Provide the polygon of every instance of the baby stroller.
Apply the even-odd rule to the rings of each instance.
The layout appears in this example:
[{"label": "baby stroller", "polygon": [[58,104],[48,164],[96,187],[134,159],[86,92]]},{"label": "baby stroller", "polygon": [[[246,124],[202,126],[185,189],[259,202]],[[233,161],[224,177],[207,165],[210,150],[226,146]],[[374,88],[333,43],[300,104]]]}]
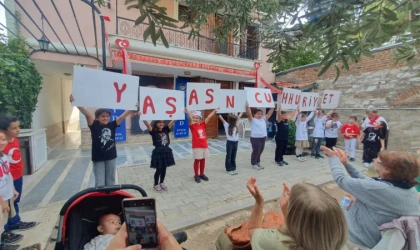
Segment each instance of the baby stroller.
[{"label": "baby stroller", "polygon": [[[85,244],[98,235],[97,226],[97,219],[102,215],[111,213],[119,215],[123,221],[122,208],[122,200],[126,198],[134,198],[134,196],[121,190],[135,190],[141,193],[142,197],[147,197],[146,192],[139,186],[128,184],[123,185],[105,186],[93,188],[89,188],[78,193],[73,196],[65,203],[60,212],[57,240],[54,250],[83,250]],[[185,231],[174,235],[179,243],[185,242],[187,238]]]}]

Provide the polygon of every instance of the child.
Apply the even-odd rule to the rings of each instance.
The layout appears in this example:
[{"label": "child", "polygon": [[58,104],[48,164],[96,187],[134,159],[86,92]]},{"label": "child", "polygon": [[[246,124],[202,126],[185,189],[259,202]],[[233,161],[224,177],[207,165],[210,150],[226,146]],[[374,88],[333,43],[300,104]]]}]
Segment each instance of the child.
[{"label": "child", "polygon": [[209,152],[206,133],[206,124],[210,121],[211,117],[215,115],[217,110],[213,110],[203,122],[202,117],[203,119],[201,111],[196,111],[189,113],[187,107],[184,112],[188,114],[189,126],[191,131],[192,141],[192,145],[194,161],[194,179],[196,183],[200,183],[202,180],[207,181],[210,179],[204,174],[205,166],[205,159],[210,156]]},{"label": "child", "polygon": [[121,220],[119,216],[114,214],[108,214],[101,216],[98,221],[97,231],[101,234],[97,236],[84,246],[84,250],[105,250],[111,241],[121,228]]},{"label": "child", "polygon": [[252,146],[251,163],[253,169],[256,170],[265,169],[260,163],[260,158],[264,148],[267,135],[267,122],[273,113],[275,108],[271,108],[268,113],[264,116],[262,110],[258,109],[255,111],[253,115],[248,103],[246,103],[247,113],[249,122],[251,122],[251,132],[250,141]]},{"label": "child", "polygon": [[329,120],[327,121],[325,126],[326,128],[325,132],[326,146],[327,147],[331,149],[336,146],[338,135],[339,130],[340,132],[340,128],[342,125],[340,121],[339,122],[339,117],[338,113],[334,112],[331,115],[331,120]]},{"label": "child", "polygon": [[20,194],[14,201],[16,216],[9,218],[7,222],[6,231],[21,230],[28,230],[35,227],[38,224],[35,222],[25,222],[21,221],[19,208],[18,204],[20,202],[23,184],[23,171],[24,167],[23,162],[21,157],[20,148],[19,142],[17,138],[20,132],[20,124],[19,120],[15,117],[11,116],[0,116],[0,131],[4,133],[6,137],[7,143],[6,147],[4,148],[3,153],[8,156],[8,161],[10,165],[10,171],[13,178],[13,182],[15,190]]},{"label": "child", "polygon": [[166,172],[167,167],[175,165],[174,157],[171,148],[169,147],[170,141],[169,132],[170,134],[172,128],[175,121],[171,121],[168,125],[165,125],[163,120],[155,121],[152,127],[145,119],[143,122],[149,130],[149,134],[152,136],[153,144],[156,148],[152,151],[151,162],[150,167],[156,169],[154,177],[154,188],[157,192],[166,191],[167,187],[164,183]]},{"label": "child", "polygon": [[344,134],[345,146],[345,151],[349,156],[349,160],[351,161],[355,161],[355,155],[356,149],[357,139],[360,134],[360,130],[358,125],[356,124],[357,120],[357,116],[350,116],[347,124],[345,124],[342,128],[340,132]]},{"label": "child", "polygon": [[308,136],[307,123],[311,120],[314,115],[314,111],[313,113],[312,111],[308,117],[306,113],[302,113],[297,117],[296,122],[296,140],[295,144],[296,148],[296,154],[297,160],[301,162],[305,161],[305,158],[302,157],[303,149],[309,147]]},{"label": "child", "polygon": [[373,166],[373,160],[378,157],[379,152],[385,149],[385,134],[387,130],[387,124],[383,121],[377,121],[374,123],[374,127],[369,127],[364,130],[359,139],[359,143],[360,142],[364,144],[363,149],[363,166],[368,168]]},{"label": "child", "polygon": [[240,118],[241,118],[242,114],[241,112],[238,116],[233,115],[229,115],[228,122],[225,121],[221,115],[219,115],[219,118],[222,122],[224,126],[227,139],[226,146],[226,151],[225,166],[227,173],[231,175],[235,175],[237,174],[236,169],[236,157],[238,146],[238,130],[237,126]]},{"label": "child", "polygon": [[[110,118],[111,112],[107,109],[96,109],[94,118],[85,107],[77,107],[83,115],[85,115],[87,122],[91,132],[92,144],[92,152],[93,170],[95,178],[95,187],[104,186],[115,185],[116,183],[115,177],[117,153],[115,143],[115,132],[117,128],[132,111],[127,110],[114,121],[110,122]],[[75,101],[74,97],[70,94],[70,102]]]},{"label": "child", "polygon": [[3,219],[2,224],[6,230],[1,234],[0,241],[0,249],[9,249],[9,247],[12,249],[17,249],[20,247],[17,245],[4,245],[7,244],[12,244],[21,241],[24,235],[16,234],[7,231],[8,223],[8,219],[15,217],[14,199],[16,199],[19,195],[14,188],[12,174],[11,174],[8,156],[3,152],[8,142],[7,141],[6,136],[4,132],[0,131],[0,207],[2,214]]},{"label": "child", "polygon": [[289,125],[288,121],[296,116],[296,110],[294,110],[289,116],[285,111],[281,111],[281,106],[278,111],[277,122],[277,132],[275,138],[276,143],[275,156],[275,162],[280,166],[288,165],[288,163],[284,161],[283,157],[286,151],[288,143],[289,131]]},{"label": "child", "polygon": [[317,112],[317,114],[314,119],[314,127],[312,140],[311,151],[311,156],[316,158],[314,159],[325,158],[320,154],[320,150],[322,139],[326,138],[325,137],[325,124],[330,116],[334,111],[335,110],[332,110],[325,115],[322,114],[324,114],[321,108],[319,108],[316,112]]}]

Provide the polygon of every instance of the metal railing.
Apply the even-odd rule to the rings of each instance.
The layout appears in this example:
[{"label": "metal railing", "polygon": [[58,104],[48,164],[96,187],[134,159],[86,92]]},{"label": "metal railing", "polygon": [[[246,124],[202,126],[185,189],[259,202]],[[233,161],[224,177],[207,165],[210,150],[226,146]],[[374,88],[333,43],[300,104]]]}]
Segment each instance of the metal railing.
[{"label": "metal railing", "polygon": [[[195,39],[188,39],[189,33],[178,30],[166,28],[163,28],[163,32],[170,46],[178,47],[212,53],[225,55],[237,58],[256,60],[258,59],[259,45],[258,43],[251,40],[245,42],[251,45],[243,45],[226,42],[216,42],[216,39],[205,37],[198,37]],[[143,34],[149,25],[146,23],[142,23],[137,26],[134,25],[135,21],[121,17],[117,17],[118,26],[117,29],[117,34],[140,40],[143,40]],[[151,41],[150,36],[146,41]]]}]

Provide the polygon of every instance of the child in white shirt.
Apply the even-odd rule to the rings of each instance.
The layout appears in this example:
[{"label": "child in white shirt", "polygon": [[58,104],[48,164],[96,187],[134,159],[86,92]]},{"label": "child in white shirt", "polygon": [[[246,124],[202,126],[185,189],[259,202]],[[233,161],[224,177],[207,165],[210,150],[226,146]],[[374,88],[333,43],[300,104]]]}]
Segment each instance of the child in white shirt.
[{"label": "child in white shirt", "polygon": [[308,117],[306,113],[303,113],[299,114],[296,120],[296,139],[295,143],[296,149],[296,154],[297,160],[302,162],[306,160],[302,157],[303,149],[309,147],[308,134],[307,123],[313,118],[314,114],[312,111]]},{"label": "child in white shirt", "polygon": [[325,126],[326,128],[325,132],[326,146],[327,147],[331,149],[336,146],[338,135],[339,132],[342,125],[343,124],[339,121],[339,117],[338,113],[335,112],[331,114],[331,120],[327,121]]},{"label": "child in white shirt", "polygon": [[100,217],[98,222],[99,222],[97,229],[101,234],[96,237],[84,246],[84,250],[105,250],[108,245],[111,241],[115,235],[120,230],[121,226],[121,220],[119,216],[114,214],[107,214]]},{"label": "child in white shirt", "polygon": [[313,132],[312,141],[311,156],[317,158],[315,159],[324,158],[320,153],[320,148],[322,140],[323,139],[325,138],[325,123],[327,122],[328,118],[334,111],[335,110],[332,110],[325,115],[324,115],[322,110],[320,107],[316,112],[316,114],[314,118],[314,128]]}]

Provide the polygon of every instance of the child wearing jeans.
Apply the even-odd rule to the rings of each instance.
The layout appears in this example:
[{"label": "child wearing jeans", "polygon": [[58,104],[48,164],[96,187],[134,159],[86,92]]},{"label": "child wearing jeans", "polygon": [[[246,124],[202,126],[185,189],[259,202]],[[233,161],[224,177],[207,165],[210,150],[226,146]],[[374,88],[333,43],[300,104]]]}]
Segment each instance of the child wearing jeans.
[{"label": "child wearing jeans", "polygon": [[238,146],[238,131],[237,127],[239,120],[242,115],[242,113],[241,112],[238,116],[232,115],[230,115],[227,123],[221,115],[219,115],[219,118],[223,124],[225,131],[227,139],[226,144],[226,151],[225,166],[227,173],[231,175],[235,175],[237,174],[236,169],[236,157]]},{"label": "child wearing jeans", "polygon": [[264,148],[267,135],[267,122],[273,113],[275,108],[271,108],[268,113],[264,116],[262,110],[258,109],[253,113],[250,108],[248,102],[246,105],[247,109],[247,113],[249,122],[251,122],[251,132],[250,141],[252,146],[251,163],[253,169],[256,170],[265,169],[260,163],[260,158]]},{"label": "child wearing jeans", "polygon": [[203,181],[209,181],[209,178],[204,174],[205,166],[205,159],[210,156],[209,152],[206,133],[206,127],[212,116],[216,114],[217,109],[213,110],[203,122],[203,116],[200,111],[196,111],[189,113],[187,107],[184,112],[188,114],[189,126],[191,132],[192,140],[192,145],[194,161],[194,179],[196,183],[200,183],[202,179]]},{"label": "child wearing jeans", "polygon": [[346,124],[342,127],[341,132],[344,136],[345,146],[345,151],[349,157],[350,162],[351,161],[355,161],[355,155],[357,143],[357,139],[360,134],[360,130],[358,125],[356,124],[357,118],[356,116],[350,116],[347,124]]},{"label": "child wearing jeans", "polygon": [[296,140],[295,144],[296,148],[296,154],[297,160],[301,162],[305,161],[305,157],[304,159],[302,155],[304,148],[305,148],[309,147],[308,134],[307,123],[313,118],[314,114],[312,111],[308,117],[306,113],[303,113],[299,114],[296,120]]},{"label": "child wearing jeans", "polygon": [[325,132],[326,146],[332,150],[336,145],[339,131],[340,131],[340,127],[342,126],[341,122],[339,121],[339,117],[338,113],[334,112],[331,115],[331,120],[329,120],[327,121],[325,126],[326,128]]},{"label": "child wearing jeans", "polygon": [[383,121],[377,121],[374,123],[374,127],[368,127],[364,130],[359,139],[359,142],[363,143],[363,166],[367,168],[373,167],[373,160],[378,157],[379,152],[385,149],[385,136],[387,129],[387,124]]},{"label": "child wearing jeans", "polygon": [[175,120],[172,121],[166,126],[163,120],[154,121],[153,126],[150,125],[148,121],[144,120],[143,122],[148,129],[150,135],[152,136],[153,144],[155,148],[152,152],[151,161],[150,167],[156,169],[154,176],[154,190],[158,192],[167,191],[167,187],[164,183],[166,172],[167,167],[175,165],[174,157],[171,148],[169,147],[170,141],[169,133],[170,133],[173,126]]},{"label": "child wearing jeans", "polygon": [[[117,153],[115,143],[115,133],[116,129],[132,111],[126,111],[114,121],[110,122],[110,118],[111,112],[107,109],[96,109],[94,118],[86,108],[82,107],[77,107],[83,115],[85,115],[87,122],[91,132],[92,144],[92,152],[93,170],[95,178],[95,186],[107,186],[116,184],[116,163]],[[75,100],[72,94],[70,96],[70,103]]]}]

